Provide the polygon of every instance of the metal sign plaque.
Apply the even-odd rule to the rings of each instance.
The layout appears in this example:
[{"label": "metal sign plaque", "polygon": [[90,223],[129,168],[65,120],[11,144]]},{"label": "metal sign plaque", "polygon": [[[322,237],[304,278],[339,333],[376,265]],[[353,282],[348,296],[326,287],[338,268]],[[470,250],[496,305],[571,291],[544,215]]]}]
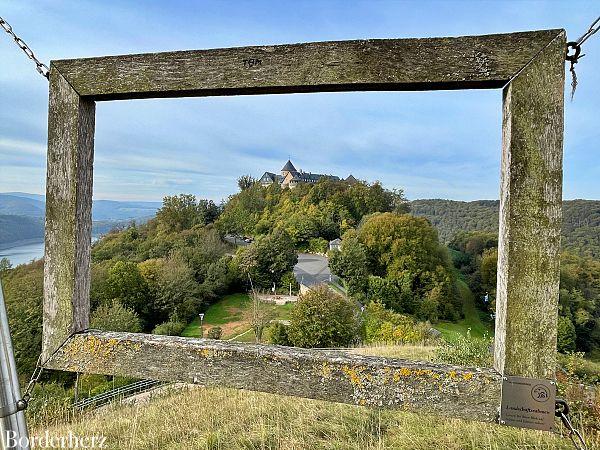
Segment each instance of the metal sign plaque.
[{"label": "metal sign plaque", "polygon": [[502,383],[501,398],[500,423],[504,425],[549,431],[554,427],[555,410],[556,386],[554,382],[547,380],[513,376],[505,376]]}]

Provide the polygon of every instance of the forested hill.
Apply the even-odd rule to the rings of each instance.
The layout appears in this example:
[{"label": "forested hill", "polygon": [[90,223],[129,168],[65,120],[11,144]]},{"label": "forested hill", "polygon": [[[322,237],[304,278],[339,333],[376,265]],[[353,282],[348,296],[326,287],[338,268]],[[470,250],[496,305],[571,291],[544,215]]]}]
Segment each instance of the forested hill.
[{"label": "forested hill", "polygon": [[[440,238],[443,242],[448,242],[460,231],[498,231],[498,223],[499,201],[483,200],[469,202],[435,199],[429,200],[415,200],[410,203],[411,211],[414,215],[427,217],[438,230]],[[563,248],[572,250],[580,254],[600,258],[600,200],[570,200],[563,202]]]},{"label": "forested hill", "polygon": [[35,218],[23,216],[9,215],[4,215],[0,214],[0,245],[12,242],[33,239],[38,239],[43,236],[44,230],[44,222],[43,218]]}]

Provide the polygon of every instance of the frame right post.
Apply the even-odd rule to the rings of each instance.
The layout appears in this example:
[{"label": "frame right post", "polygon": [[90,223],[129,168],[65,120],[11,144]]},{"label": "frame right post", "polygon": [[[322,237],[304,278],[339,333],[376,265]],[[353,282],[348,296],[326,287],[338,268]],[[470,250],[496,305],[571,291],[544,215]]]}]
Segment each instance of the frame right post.
[{"label": "frame right post", "polygon": [[560,275],[560,242],[562,218],[562,168],[564,109],[564,64],[566,37],[563,31],[513,78],[503,91],[503,136],[501,170],[500,210],[494,365],[496,370],[505,375],[555,379],[556,361],[557,319]]}]

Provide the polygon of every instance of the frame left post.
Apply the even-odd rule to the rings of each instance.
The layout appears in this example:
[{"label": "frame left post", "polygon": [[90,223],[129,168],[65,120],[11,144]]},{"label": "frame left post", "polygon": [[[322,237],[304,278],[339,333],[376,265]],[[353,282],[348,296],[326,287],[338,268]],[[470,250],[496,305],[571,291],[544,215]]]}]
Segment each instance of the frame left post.
[{"label": "frame left post", "polygon": [[50,79],[46,195],[44,285],[43,341],[42,352],[44,361],[73,333],[88,328],[89,322],[90,259],[91,247],[93,174],[94,133],[95,127],[95,102],[80,96],[55,67],[51,66]]}]

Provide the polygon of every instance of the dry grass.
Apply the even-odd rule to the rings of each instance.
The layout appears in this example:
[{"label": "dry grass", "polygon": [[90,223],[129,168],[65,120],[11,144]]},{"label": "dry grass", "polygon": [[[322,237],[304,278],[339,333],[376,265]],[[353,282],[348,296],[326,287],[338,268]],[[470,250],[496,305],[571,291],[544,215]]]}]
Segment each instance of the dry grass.
[{"label": "dry grass", "polygon": [[383,344],[379,345],[373,344],[374,345],[362,346],[351,350],[352,353],[367,355],[414,360],[429,361],[433,360],[437,347],[430,345],[421,345],[417,344],[411,345],[387,345]]},{"label": "dry grass", "polygon": [[[79,417],[70,423],[50,428],[51,435],[67,434],[69,430],[82,435],[100,434],[106,436],[109,448],[139,450],[159,449],[163,450],[195,449],[218,450],[255,449],[310,450],[317,449],[338,450],[345,449],[368,450],[396,449],[400,450],[445,449],[455,450],[480,449],[571,449],[571,443],[565,438],[552,434],[502,427],[496,425],[466,422],[386,410],[378,410],[324,402],[217,388],[196,388],[175,392],[169,392],[146,404],[129,406],[114,406],[106,410]],[[44,430],[38,429],[31,434],[41,434]]]}]

